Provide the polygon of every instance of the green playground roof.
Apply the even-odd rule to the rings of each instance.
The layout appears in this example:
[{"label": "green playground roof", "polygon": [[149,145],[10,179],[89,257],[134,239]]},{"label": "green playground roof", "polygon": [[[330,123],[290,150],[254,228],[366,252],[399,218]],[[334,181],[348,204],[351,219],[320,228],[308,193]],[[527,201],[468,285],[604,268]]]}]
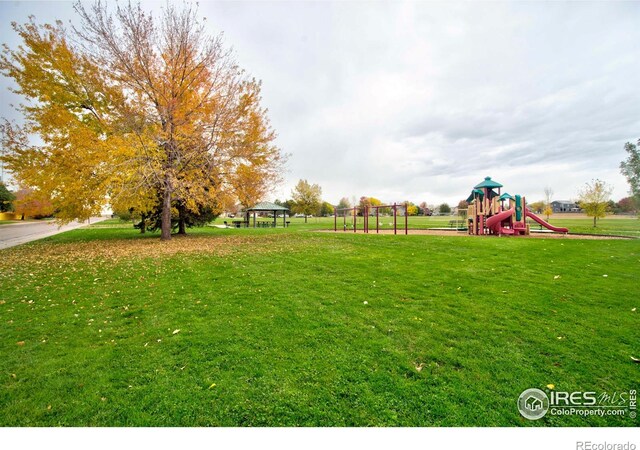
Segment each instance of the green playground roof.
[{"label": "green playground roof", "polygon": [[503,187],[503,185],[497,182],[490,179],[492,178],[487,176],[482,182],[475,186],[474,185],[474,189],[483,188],[498,188]]},{"label": "green playground roof", "polygon": [[484,196],[484,192],[483,191],[478,189],[473,189],[475,190],[472,190],[470,195],[467,199],[466,202],[469,203],[477,196],[482,197]]},{"label": "green playground roof", "polygon": [[515,198],[506,192],[502,194],[499,199],[502,200],[509,199],[514,200]]}]

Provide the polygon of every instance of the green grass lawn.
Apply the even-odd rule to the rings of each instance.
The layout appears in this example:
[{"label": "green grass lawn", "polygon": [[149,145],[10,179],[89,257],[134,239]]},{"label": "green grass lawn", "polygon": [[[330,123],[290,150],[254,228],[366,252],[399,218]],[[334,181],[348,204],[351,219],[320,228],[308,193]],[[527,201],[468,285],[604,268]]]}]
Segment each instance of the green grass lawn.
[{"label": "green grass lawn", "polygon": [[639,300],[640,240],[523,239],[427,236],[374,236],[309,232],[319,224],[295,224],[287,230],[241,230],[201,229],[163,244],[155,233],[141,236],[135,230],[111,221],[0,252],[0,377],[0,425],[10,426],[637,426],[637,419],[610,417],[546,417],[533,423],[520,416],[515,403],[523,389],[552,384],[561,391],[621,392],[638,387],[640,368],[630,357],[640,358]]},{"label": "green grass lawn", "polygon": [[[575,219],[565,217],[556,219],[551,216],[550,221],[553,225],[568,228],[571,233],[584,234],[622,235],[640,238],[640,221],[637,217],[629,216],[624,217],[616,216],[609,216],[603,219],[597,220],[597,225],[594,229],[592,219],[577,218]],[[541,228],[536,222],[531,222],[531,228],[532,230]]]}]

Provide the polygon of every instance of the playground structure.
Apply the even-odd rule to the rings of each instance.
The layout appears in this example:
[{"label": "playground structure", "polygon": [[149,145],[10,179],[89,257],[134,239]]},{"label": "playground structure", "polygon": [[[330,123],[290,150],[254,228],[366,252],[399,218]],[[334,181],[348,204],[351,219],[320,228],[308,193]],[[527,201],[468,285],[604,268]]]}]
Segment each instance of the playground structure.
[{"label": "playground structure", "polygon": [[529,235],[530,231],[526,219],[530,218],[553,232],[568,233],[568,228],[554,227],[527,209],[525,197],[518,195],[512,196],[506,192],[502,194],[500,189],[504,186],[487,176],[483,181],[474,187],[470,195],[467,199],[468,209],[467,219],[468,225],[468,234],[473,235]]},{"label": "playground structure", "polygon": [[[340,215],[343,219],[343,231],[351,230],[351,227],[356,234],[357,230],[357,225],[358,212],[362,213],[362,229],[364,233],[369,233],[370,229],[369,224],[370,218],[375,217],[375,227],[376,233],[380,233],[380,209],[388,208],[392,212],[393,220],[393,228],[394,234],[397,234],[398,226],[397,214],[399,208],[404,208],[404,234],[408,234],[408,207],[407,203],[401,204],[394,203],[390,205],[364,206],[365,207],[356,206],[349,208],[340,208],[334,207],[334,231],[338,231],[338,218]],[[353,223],[347,223],[347,216],[353,219]],[[375,209],[375,213],[371,212]]]}]

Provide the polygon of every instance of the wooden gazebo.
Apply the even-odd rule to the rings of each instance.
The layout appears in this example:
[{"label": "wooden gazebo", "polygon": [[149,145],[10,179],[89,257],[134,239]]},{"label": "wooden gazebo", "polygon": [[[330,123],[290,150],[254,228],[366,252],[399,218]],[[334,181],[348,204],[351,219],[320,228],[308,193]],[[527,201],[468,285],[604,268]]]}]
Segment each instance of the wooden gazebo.
[{"label": "wooden gazebo", "polygon": [[256,228],[256,216],[258,212],[273,212],[273,227],[277,227],[277,217],[278,213],[283,213],[283,227],[286,227],[287,223],[286,221],[287,213],[289,209],[283,206],[278,205],[274,203],[268,202],[260,202],[254,206],[246,209],[246,222],[248,226],[250,222],[250,216],[253,212],[253,227]]}]

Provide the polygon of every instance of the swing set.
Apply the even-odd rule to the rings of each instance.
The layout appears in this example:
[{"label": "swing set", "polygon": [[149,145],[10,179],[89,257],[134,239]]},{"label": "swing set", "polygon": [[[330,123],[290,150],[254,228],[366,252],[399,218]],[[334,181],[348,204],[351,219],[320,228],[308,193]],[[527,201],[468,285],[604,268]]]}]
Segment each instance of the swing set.
[{"label": "swing set", "polygon": [[368,234],[370,230],[369,222],[371,217],[375,217],[375,229],[376,233],[380,233],[380,209],[386,208],[392,212],[393,218],[393,230],[394,234],[398,234],[398,210],[404,208],[404,235],[408,234],[408,203],[400,204],[394,203],[389,205],[366,206],[362,207],[356,206],[349,208],[334,208],[334,231],[338,231],[338,218],[340,215],[343,219],[343,231],[347,232],[347,216],[353,219],[353,232],[357,233],[357,217],[360,212],[362,215],[362,231]]}]

